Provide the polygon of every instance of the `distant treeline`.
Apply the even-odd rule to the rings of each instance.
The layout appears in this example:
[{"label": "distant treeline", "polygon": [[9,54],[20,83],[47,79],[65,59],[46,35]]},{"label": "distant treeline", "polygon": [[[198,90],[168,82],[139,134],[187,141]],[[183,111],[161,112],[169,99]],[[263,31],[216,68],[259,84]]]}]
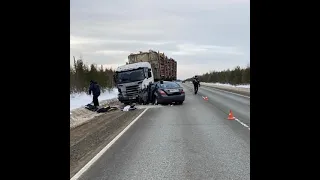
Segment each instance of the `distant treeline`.
[{"label": "distant treeline", "polygon": [[70,65],[70,94],[72,93],[87,92],[90,84],[90,80],[93,80],[97,82],[101,86],[101,90],[103,91],[111,88],[114,87],[113,76],[114,72],[111,68],[109,69],[104,69],[102,65],[98,68],[96,64],[91,64],[89,69],[89,66],[83,63],[84,62],[80,59],[74,61],[74,66]]},{"label": "distant treeline", "polygon": [[[250,84],[250,66],[249,66],[245,68],[241,68],[238,66],[232,70],[228,69],[229,70],[219,71],[214,71],[203,74],[198,76],[201,83],[202,82],[223,83],[226,83],[234,85],[245,84]],[[186,81],[190,81],[192,80],[192,76],[191,78],[186,79]]]}]

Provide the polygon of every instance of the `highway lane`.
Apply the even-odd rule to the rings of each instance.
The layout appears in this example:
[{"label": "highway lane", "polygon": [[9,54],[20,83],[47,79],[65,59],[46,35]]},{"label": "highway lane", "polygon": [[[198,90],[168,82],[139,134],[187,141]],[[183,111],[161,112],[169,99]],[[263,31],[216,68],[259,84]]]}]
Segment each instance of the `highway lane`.
[{"label": "highway lane", "polygon": [[[207,90],[201,87],[198,95],[194,95],[190,88],[184,85],[186,92],[186,100],[183,105],[158,108],[151,108],[127,131],[82,175],[80,179],[85,180],[136,180],[164,179],[177,180],[185,179],[196,180],[210,179],[221,180],[239,179],[244,180],[250,179],[250,130],[236,121],[227,120],[227,113],[229,108],[233,109],[235,116],[241,117],[244,122],[250,124],[250,103],[245,100],[230,94]],[[204,101],[201,96],[202,94],[209,97],[209,101]]]},{"label": "highway lane", "polygon": [[[210,87],[206,86],[201,86],[198,91],[198,95],[208,97],[209,102],[224,113],[229,114],[230,110],[232,111],[234,116],[242,122],[250,127],[250,100],[251,99],[246,96],[242,95],[238,95],[232,92],[231,93]],[[185,83],[187,84],[183,84],[184,87],[190,89],[190,91],[193,91],[193,84],[189,83]]]}]

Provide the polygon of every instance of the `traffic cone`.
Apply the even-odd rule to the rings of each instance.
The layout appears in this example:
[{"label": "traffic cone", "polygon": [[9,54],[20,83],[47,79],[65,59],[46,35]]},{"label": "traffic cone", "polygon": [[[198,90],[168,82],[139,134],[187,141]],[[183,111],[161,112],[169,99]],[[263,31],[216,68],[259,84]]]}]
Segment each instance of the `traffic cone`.
[{"label": "traffic cone", "polygon": [[235,120],[235,117],[234,117],[232,112],[231,109],[228,116],[228,120]]},{"label": "traffic cone", "polygon": [[208,97],[204,97],[202,98],[206,101],[208,101]]}]

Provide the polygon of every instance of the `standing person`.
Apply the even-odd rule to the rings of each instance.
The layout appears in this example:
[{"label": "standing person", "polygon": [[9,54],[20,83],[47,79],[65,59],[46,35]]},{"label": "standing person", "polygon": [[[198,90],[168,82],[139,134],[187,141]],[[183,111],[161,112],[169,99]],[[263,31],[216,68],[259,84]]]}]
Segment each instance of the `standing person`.
[{"label": "standing person", "polygon": [[196,95],[198,91],[198,87],[200,87],[200,82],[198,78],[198,76],[194,76],[193,81],[194,88],[194,92]]},{"label": "standing person", "polygon": [[90,96],[92,91],[93,98],[93,102],[95,107],[98,107],[99,105],[98,97],[100,96],[100,87],[97,82],[96,82],[92,80],[90,82],[89,90],[89,94]]}]

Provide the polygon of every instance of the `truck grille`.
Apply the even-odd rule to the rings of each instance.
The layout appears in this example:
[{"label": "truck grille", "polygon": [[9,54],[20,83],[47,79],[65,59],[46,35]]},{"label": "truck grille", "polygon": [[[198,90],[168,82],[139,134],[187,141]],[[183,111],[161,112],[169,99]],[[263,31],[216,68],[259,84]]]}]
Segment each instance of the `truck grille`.
[{"label": "truck grille", "polygon": [[126,88],[126,92],[127,96],[130,96],[128,97],[133,96],[134,96],[138,95],[139,87],[139,85],[136,85],[132,86],[127,86]]}]

